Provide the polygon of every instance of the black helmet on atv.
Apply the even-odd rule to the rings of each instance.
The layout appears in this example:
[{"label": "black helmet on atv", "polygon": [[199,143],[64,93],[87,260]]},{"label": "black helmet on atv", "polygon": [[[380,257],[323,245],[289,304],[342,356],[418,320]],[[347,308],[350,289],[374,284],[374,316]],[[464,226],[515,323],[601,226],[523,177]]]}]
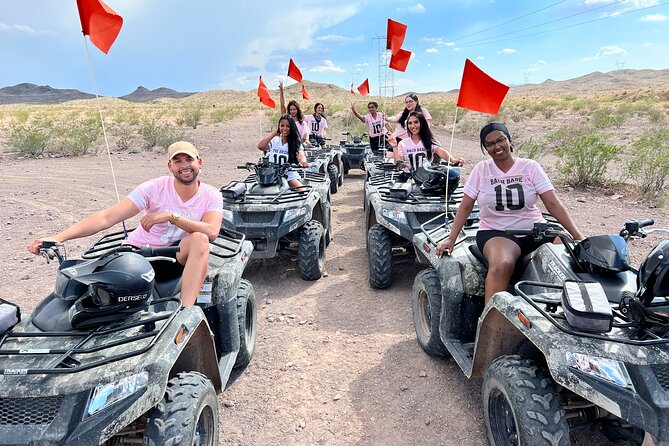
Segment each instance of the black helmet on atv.
[{"label": "black helmet on atv", "polygon": [[89,274],[71,277],[70,281],[77,283],[80,290],[85,290],[70,309],[69,316],[72,327],[76,329],[88,328],[98,324],[111,322],[122,319],[128,315],[148,306],[154,286],[155,273],[149,261],[139,254],[130,252],[122,252],[96,260],[101,263]]},{"label": "black helmet on atv", "polygon": [[267,158],[263,158],[262,162],[256,166],[256,173],[258,184],[262,186],[268,186],[273,185],[278,183],[285,173],[286,167],[277,164],[269,163],[269,160]]},{"label": "black helmet on atv", "polygon": [[630,270],[630,259],[627,244],[622,236],[614,235],[599,235],[586,238],[575,246],[574,250],[574,254],[580,265],[589,272],[620,272]]},{"label": "black helmet on atv", "polygon": [[[443,195],[446,189],[446,174],[444,173],[429,172],[426,177],[420,185],[420,189],[424,194],[437,195]],[[448,182],[448,195],[452,195],[455,190],[458,186],[460,177],[459,172],[454,169],[451,171],[450,178]]]},{"label": "black helmet on atv", "polygon": [[669,296],[669,240],[664,240],[657,245],[649,254],[640,266],[637,278],[637,285],[641,295],[639,296],[642,303],[647,304],[651,302],[654,297],[665,297]]}]

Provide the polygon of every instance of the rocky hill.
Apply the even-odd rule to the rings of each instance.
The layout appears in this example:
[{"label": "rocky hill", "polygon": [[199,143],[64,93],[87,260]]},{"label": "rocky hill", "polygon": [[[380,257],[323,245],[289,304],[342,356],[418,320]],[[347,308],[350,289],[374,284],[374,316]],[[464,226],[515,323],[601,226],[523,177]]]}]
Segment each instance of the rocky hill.
[{"label": "rocky hill", "polygon": [[148,102],[159,99],[166,98],[178,99],[190,96],[196,93],[189,92],[178,92],[168,88],[162,87],[152,90],[150,90],[140,85],[135,91],[127,95],[119,97],[122,99],[132,102]]},{"label": "rocky hill", "polygon": [[0,88],[0,104],[30,103],[31,104],[47,104],[60,103],[72,100],[95,98],[95,95],[83,92],[73,89],[56,89],[49,86],[40,86],[28,83],[22,83],[17,85],[8,87]]}]

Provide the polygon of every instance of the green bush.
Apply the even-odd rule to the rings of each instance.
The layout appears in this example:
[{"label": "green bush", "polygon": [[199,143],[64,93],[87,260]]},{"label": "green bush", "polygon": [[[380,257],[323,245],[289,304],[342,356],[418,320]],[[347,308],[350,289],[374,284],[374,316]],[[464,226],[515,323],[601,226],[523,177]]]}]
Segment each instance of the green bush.
[{"label": "green bush", "polygon": [[564,127],[547,136],[547,142],[554,147],[557,154],[561,159],[557,165],[561,180],[567,184],[577,187],[584,187],[594,185],[602,185],[609,162],[616,159],[623,149],[619,146],[608,143],[605,137],[588,128],[576,127]]},{"label": "green bush", "polygon": [[518,145],[514,145],[514,149],[520,157],[532,159],[537,161],[543,156],[544,152],[544,147],[543,143],[539,143],[530,138],[529,140],[523,142]]},{"label": "green bush", "polygon": [[666,189],[669,184],[669,130],[665,128],[648,131],[645,133],[633,144],[634,150],[629,167],[630,173],[642,191],[646,195],[659,195]]},{"label": "green bush", "polygon": [[200,123],[204,113],[202,104],[198,104],[198,105],[191,107],[186,108],[181,111],[178,116],[176,120],[177,125],[181,126],[186,125],[196,129]]},{"label": "green bush", "polygon": [[49,146],[49,152],[55,154],[67,156],[79,156],[88,154],[95,142],[99,139],[102,134],[102,127],[98,116],[89,116],[91,117],[72,120],[54,127],[53,133],[53,137]]},{"label": "green bush", "polygon": [[140,133],[144,140],[144,144],[143,146],[145,150],[150,150],[154,147],[159,146],[167,148],[171,143],[184,139],[184,135],[182,131],[165,122],[161,121],[159,117],[153,117],[143,121],[140,127]]},{"label": "green bush", "polygon": [[11,127],[7,141],[7,144],[11,151],[20,156],[35,157],[41,156],[46,150],[51,138],[51,122],[46,120],[41,120],[40,124],[27,125],[29,124],[16,124]]}]

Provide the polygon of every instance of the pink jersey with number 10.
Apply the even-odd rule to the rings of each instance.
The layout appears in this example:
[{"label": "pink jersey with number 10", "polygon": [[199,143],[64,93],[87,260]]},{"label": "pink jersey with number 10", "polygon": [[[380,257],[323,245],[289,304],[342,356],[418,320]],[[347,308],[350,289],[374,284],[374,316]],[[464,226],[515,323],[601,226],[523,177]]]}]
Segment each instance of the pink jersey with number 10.
[{"label": "pink jersey with number 10", "polygon": [[535,160],[518,158],[508,172],[501,171],[491,159],[480,162],[473,169],[464,187],[464,194],[477,201],[480,209],[480,230],[532,229],[533,223],[544,221],[540,210],[536,205],[538,196],[554,188],[542,167]]}]

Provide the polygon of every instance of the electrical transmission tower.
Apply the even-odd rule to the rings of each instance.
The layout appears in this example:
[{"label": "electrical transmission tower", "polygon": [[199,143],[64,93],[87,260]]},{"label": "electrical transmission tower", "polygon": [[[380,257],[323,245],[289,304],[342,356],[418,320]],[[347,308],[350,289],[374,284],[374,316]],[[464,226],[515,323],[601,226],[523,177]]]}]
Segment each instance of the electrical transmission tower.
[{"label": "electrical transmission tower", "polygon": [[385,47],[386,36],[377,36],[372,39],[377,41],[378,53],[379,95],[381,97],[388,97],[386,96],[394,97],[395,93],[394,70],[389,68],[389,59],[387,56],[387,51]]},{"label": "electrical transmission tower", "polygon": [[616,66],[618,70],[623,69],[626,61],[624,59],[621,63],[621,61],[616,61]]},{"label": "electrical transmission tower", "polygon": [[531,73],[530,71],[526,71],[522,74],[524,74],[524,78],[525,84],[529,83],[529,80]]}]

